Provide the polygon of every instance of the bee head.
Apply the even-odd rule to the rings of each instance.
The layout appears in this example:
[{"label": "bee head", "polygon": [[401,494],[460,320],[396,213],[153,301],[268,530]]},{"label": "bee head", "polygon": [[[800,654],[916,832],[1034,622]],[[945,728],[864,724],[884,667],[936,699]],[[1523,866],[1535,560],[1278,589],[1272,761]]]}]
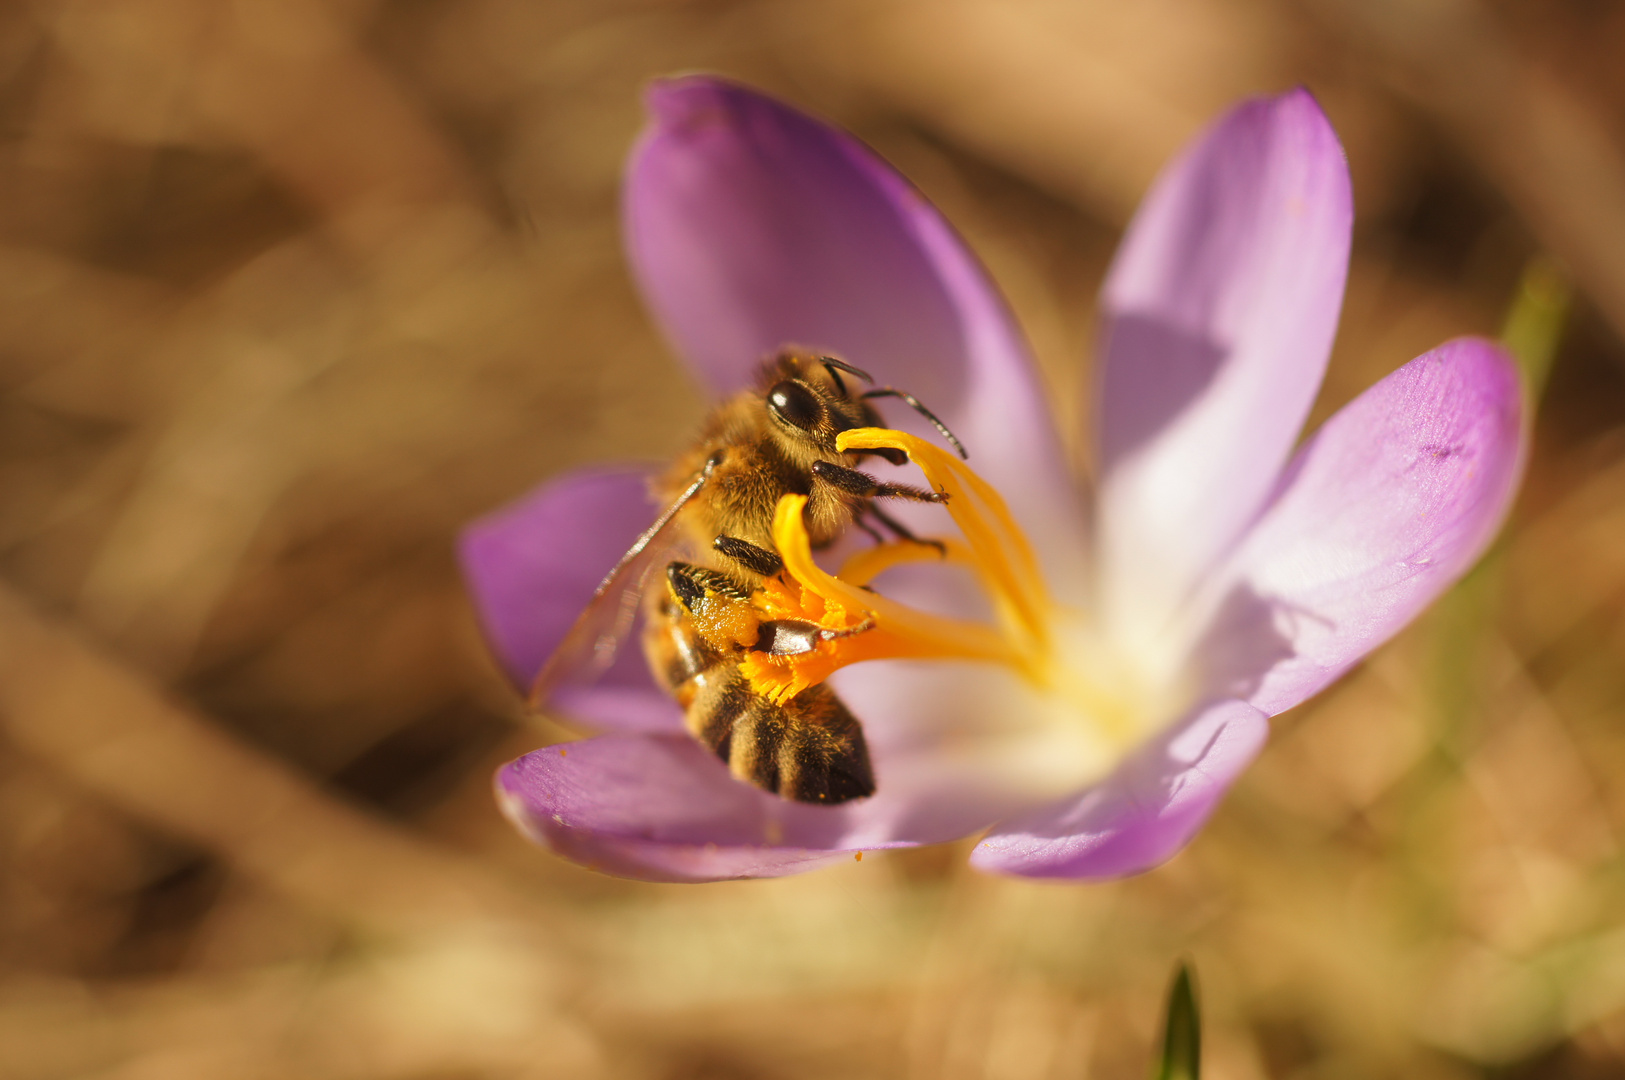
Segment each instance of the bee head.
[{"label": "bee head", "polygon": [[[835,438],[845,431],[857,428],[883,425],[880,416],[866,400],[851,393],[842,372],[868,383],[874,381],[867,373],[834,357],[788,350],[781,352],[767,368],[765,403],[768,412],[785,434],[826,454],[835,454]],[[899,465],[904,461],[893,459],[891,451],[879,454]]]}]

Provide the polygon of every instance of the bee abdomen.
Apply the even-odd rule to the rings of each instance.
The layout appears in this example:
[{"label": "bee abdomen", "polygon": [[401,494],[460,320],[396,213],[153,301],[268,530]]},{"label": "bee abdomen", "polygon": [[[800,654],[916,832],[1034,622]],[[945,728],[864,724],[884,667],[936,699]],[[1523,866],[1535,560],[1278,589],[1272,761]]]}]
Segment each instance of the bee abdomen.
[{"label": "bee abdomen", "polygon": [[780,794],[804,802],[838,803],[874,794],[875,784],[861,725],[827,685],[819,684],[802,692],[781,710],[790,717],[777,751]]},{"label": "bee abdomen", "polygon": [[756,701],[761,700],[735,665],[726,665],[712,668],[695,676],[691,683],[695,693],[685,712],[686,724],[693,735],[725,761],[731,761],[733,738],[736,724],[751,711]]},{"label": "bee abdomen", "polygon": [[761,788],[798,801],[833,804],[874,794],[875,783],[861,726],[830,689],[820,683],[780,706],[753,691],[737,667],[710,671],[695,681],[702,685],[685,713],[692,734],[721,757],[735,776]]}]

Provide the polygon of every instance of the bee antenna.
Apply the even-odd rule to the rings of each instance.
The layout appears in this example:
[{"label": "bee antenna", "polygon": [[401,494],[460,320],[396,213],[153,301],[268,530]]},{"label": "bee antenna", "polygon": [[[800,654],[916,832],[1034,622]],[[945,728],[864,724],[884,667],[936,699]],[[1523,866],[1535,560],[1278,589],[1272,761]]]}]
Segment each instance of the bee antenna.
[{"label": "bee antenna", "polygon": [[843,395],[848,393],[844,382],[841,378],[839,372],[844,371],[857,377],[869,384],[873,384],[873,378],[865,371],[836,358],[828,356],[819,356],[818,360],[824,367]]},{"label": "bee antenna", "polygon": [[902,400],[929,421],[938,431],[957,451],[962,459],[968,460],[968,453],[960,441],[942,421],[914,396],[906,392],[890,387],[884,387],[866,392],[860,396],[865,400],[880,397],[895,397]]}]

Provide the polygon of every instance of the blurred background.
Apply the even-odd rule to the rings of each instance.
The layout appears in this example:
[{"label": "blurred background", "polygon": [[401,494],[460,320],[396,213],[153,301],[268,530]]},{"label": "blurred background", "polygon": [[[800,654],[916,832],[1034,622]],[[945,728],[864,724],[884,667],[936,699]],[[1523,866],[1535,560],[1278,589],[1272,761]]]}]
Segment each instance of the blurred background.
[{"label": "blurred background", "polygon": [[[41,1078],[1113,1078],[1145,1075],[1169,969],[1188,954],[1202,977],[1210,1075],[1225,1078],[1537,1078],[1625,1076],[1625,64],[1625,4],[1600,0],[274,0],[20,0],[0,7],[0,1078]],[[451,556],[458,526],[573,464],[674,454],[705,406],[638,306],[618,248],[617,180],[650,76],[697,67],[741,77],[853,128],[945,208],[1013,301],[1060,401],[1088,383],[1093,297],[1121,227],[1161,162],[1240,96],[1308,83],[1349,149],[1359,212],[1348,303],[1317,420],[1386,372],[1450,335],[1499,332],[1532,257],[1550,256],[1575,287],[1545,391],[1527,485],[1500,546],[1462,587],[1333,690],[1279,718],[1272,743],[1192,848],[1155,873],[1107,886],[1059,887],[980,877],[963,868],[968,844],[869,859],[797,879],[707,886],[652,886],[599,877],[526,844],[497,816],[488,789],[494,766],[561,734],[534,724],[484,653]],[[1551,311],[1563,288],[1537,275],[1533,296]]]}]

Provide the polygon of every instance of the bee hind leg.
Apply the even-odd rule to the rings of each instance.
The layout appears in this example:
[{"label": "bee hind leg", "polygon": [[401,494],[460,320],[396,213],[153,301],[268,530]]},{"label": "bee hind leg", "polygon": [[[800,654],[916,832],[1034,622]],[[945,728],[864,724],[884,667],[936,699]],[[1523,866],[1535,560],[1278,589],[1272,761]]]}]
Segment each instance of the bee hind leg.
[{"label": "bee hind leg", "polygon": [[730,578],[721,572],[687,563],[674,561],[668,564],[666,574],[670,590],[684,608],[692,612],[710,591],[739,600],[747,600],[749,594]]}]

